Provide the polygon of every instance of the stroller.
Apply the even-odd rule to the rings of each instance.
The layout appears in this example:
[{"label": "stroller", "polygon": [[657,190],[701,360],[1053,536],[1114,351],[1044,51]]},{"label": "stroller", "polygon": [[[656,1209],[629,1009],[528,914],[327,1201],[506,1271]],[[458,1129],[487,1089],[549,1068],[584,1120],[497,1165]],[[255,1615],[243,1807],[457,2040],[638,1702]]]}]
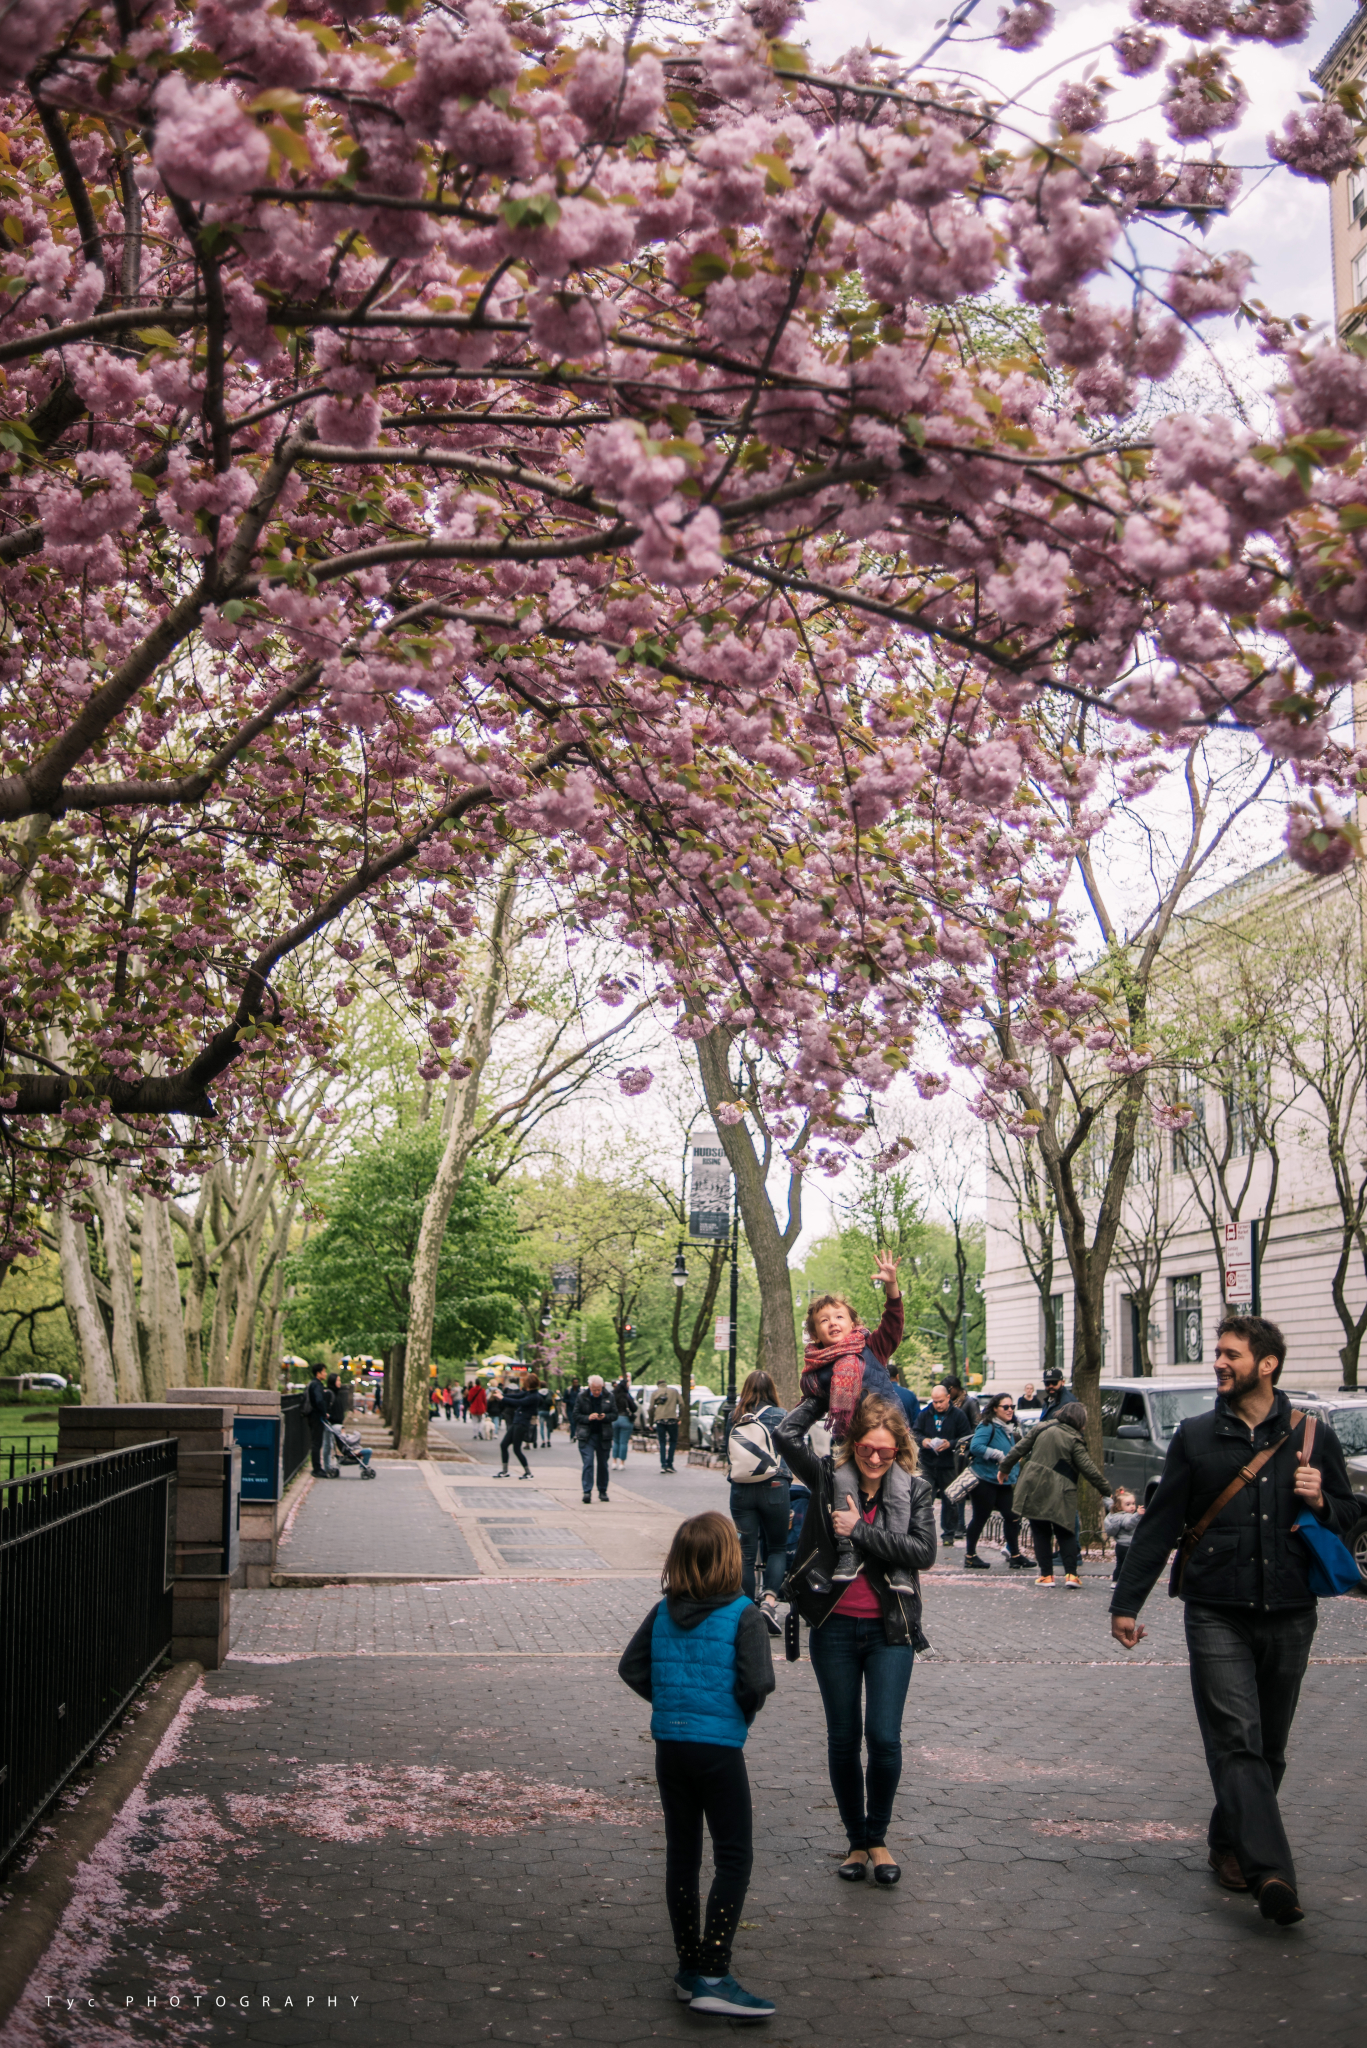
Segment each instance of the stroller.
[{"label": "stroller", "polygon": [[360,1467],[362,1479],[374,1479],[378,1474],[371,1466],[371,1447],[363,1445],[359,1432],[344,1430],[340,1425],[324,1420],[323,1427],[332,1440],[335,1454],[340,1464]]}]

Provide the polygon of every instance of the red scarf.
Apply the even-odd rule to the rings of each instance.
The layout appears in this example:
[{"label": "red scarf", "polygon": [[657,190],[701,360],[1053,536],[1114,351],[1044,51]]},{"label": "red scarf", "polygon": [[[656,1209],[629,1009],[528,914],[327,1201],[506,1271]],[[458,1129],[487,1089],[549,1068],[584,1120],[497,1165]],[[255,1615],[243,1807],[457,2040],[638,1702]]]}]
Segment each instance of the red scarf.
[{"label": "red scarf", "polygon": [[806,1348],[802,1388],[805,1395],[818,1392],[815,1382],[808,1387],[807,1375],[828,1365],[832,1367],[828,1411],[826,1422],[833,1441],[841,1441],[848,1428],[863,1389],[863,1353],[869,1341],[868,1331],[856,1324],[850,1332],[835,1344],[824,1346],[809,1344]]}]

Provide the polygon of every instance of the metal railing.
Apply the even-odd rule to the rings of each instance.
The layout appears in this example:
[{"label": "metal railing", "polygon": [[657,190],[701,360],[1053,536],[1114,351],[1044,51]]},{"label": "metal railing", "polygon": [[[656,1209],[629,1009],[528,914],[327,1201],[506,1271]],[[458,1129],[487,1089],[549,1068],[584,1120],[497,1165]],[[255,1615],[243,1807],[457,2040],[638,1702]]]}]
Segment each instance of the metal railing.
[{"label": "metal railing", "polygon": [[50,1437],[44,1437],[36,1440],[27,1435],[22,1441],[15,1439],[0,1445],[0,1479],[12,1479],[45,1469],[55,1463],[56,1444]]},{"label": "metal railing", "polygon": [[286,1489],[295,1475],[310,1456],[310,1441],[305,1409],[306,1397],[303,1393],[282,1395],[281,1408],[283,1431],[283,1464],[282,1483]]},{"label": "metal railing", "polygon": [[0,1867],[170,1649],[172,1630],[177,1445],[174,1439],[106,1454],[0,1484],[0,1622],[4,1654],[0,1664]]}]

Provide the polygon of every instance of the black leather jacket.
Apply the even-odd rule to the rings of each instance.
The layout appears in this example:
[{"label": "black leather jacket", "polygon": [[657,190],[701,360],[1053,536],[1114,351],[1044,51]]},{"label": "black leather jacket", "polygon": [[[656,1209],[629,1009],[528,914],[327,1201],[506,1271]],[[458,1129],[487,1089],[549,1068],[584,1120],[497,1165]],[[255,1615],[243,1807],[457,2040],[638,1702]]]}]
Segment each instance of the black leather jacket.
[{"label": "black leather jacket", "polygon": [[[937,1549],[931,1484],[918,1474],[905,1475],[910,1494],[910,1512],[905,1533],[895,1532],[888,1526],[884,1480],[873,1524],[858,1523],[851,1539],[865,1567],[864,1575],[879,1599],[887,1642],[928,1648],[921,1627],[922,1601],[917,1573],[934,1565]],[[830,1581],[836,1558],[836,1539],[831,1519],[835,1493],[835,1468],[832,1456],[818,1457],[801,1434],[783,1421],[773,1432],[775,1444],[797,1479],[811,1492],[797,1558],[790,1577],[790,1596],[809,1625],[819,1628],[847,1588]],[[892,1573],[905,1574],[911,1582],[905,1590],[888,1584]],[[849,1468],[842,1468],[842,1494],[852,1484]]]},{"label": "black leather jacket", "polygon": [[[1309,1551],[1293,1525],[1306,1507],[1292,1490],[1304,1423],[1290,1442],[1274,1454],[1251,1485],[1246,1485],[1208,1528],[1188,1560],[1179,1596],[1203,1604],[1267,1613],[1315,1604],[1308,1577]],[[1279,1391],[1270,1415],[1253,1431],[1220,1399],[1211,1413],[1184,1420],[1169,1447],[1160,1484],[1136,1528],[1111,1605],[1111,1613],[1136,1616],[1187,1527],[1193,1526],[1252,1456],[1288,1433],[1292,1410],[1288,1398]],[[1324,1505],[1318,1519],[1343,1535],[1359,1515],[1340,1446],[1332,1429],[1321,1418],[1314,1436],[1311,1461],[1321,1472]],[[1175,1558],[1168,1592],[1178,1595]]]}]

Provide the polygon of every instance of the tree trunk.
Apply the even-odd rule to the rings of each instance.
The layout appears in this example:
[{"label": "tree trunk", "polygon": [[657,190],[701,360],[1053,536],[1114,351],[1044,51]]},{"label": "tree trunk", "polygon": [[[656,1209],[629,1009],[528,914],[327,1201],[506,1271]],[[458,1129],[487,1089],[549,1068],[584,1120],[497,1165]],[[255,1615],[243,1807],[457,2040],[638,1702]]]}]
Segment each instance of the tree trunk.
[{"label": "tree trunk", "polygon": [[118,1401],[139,1402],[146,1398],[139,1335],[139,1321],[133,1270],[126,1173],[121,1167],[112,1173],[97,1168],[92,1175],[91,1194],[100,1220],[112,1308],[111,1350]]},{"label": "tree trunk", "polygon": [[800,1231],[799,1191],[801,1174],[796,1168],[790,1181],[789,1223],[781,1232],[768,1191],[763,1159],[744,1123],[725,1124],[716,1114],[722,1105],[737,1099],[728,1066],[733,1035],[718,1026],[697,1042],[698,1062],[706,1099],[736,1182],[741,1217],[759,1288],[761,1313],[757,1366],[772,1375],[784,1406],[793,1407],[798,1401],[800,1372],[788,1252]]},{"label": "tree trunk", "polygon": [[118,1398],[108,1335],[97,1302],[85,1225],[74,1217],[65,1199],[58,1206],[57,1215],[59,1256],[65,1306],[81,1362],[82,1403],[94,1406],[112,1405]]},{"label": "tree trunk", "polygon": [[189,1254],[189,1270],[186,1283],[183,1327],[186,1363],[186,1385],[206,1384],[203,1366],[203,1315],[208,1283],[208,1270],[204,1231],[204,1221],[210,1196],[211,1171],[202,1181],[193,1215],[179,1209],[174,1210],[174,1219],[185,1235]]},{"label": "tree trunk", "polygon": [[248,1385],[255,1348],[257,1313],[261,1287],[269,1271],[269,1265],[263,1270],[260,1264],[260,1249],[267,1213],[262,1206],[248,1235],[239,1245],[239,1282],[231,1338],[227,1355],[227,1385],[244,1388]]},{"label": "tree trunk", "polygon": [[461,1064],[468,1069],[463,1079],[452,1079],[443,1117],[445,1142],[434,1180],[425,1201],[411,1277],[407,1334],[404,1350],[402,1403],[390,1412],[400,1454],[420,1459],[426,1457],[432,1340],[441,1249],[450,1212],[473,1143],[481,1080],[488,1060],[496,1014],[503,991],[505,946],[516,888],[515,874],[508,872],[498,892],[491,923],[483,984],[479,990],[461,1054]]},{"label": "tree trunk", "polygon": [[164,1400],[167,1388],[188,1385],[181,1299],[171,1221],[167,1204],[145,1194],[142,1203],[141,1240],[141,1312],[147,1339],[145,1374],[148,1399]]},{"label": "tree trunk", "polygon": [[263,1389],[273,1388],[276,1383],[276,1363],[287,1269],[287,1252],[298,1198],[292,1193],[286,1202],[276,1230],[269,1263],[273,1266],[271,1298],[263,1319],[260,1348],[252,1384]]},{"label": "tree trunk", "polygon": [[234,1244],[220,1262],[216,1278],[216,1295],[206,1363],[206,1384],[213,1386],[227,1385],[227,1362],[229,1337],[238,1288],[240,1247]]}]

